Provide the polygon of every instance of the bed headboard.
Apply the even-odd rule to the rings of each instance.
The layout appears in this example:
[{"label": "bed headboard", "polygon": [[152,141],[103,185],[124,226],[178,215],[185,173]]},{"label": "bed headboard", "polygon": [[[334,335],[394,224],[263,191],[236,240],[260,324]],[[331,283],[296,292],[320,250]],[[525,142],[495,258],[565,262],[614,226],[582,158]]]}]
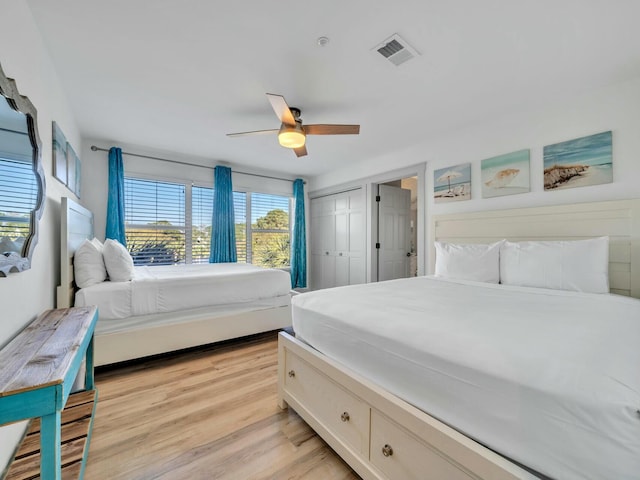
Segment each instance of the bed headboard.
[{"label": "bed headboard", "polygon": [[430,230],[429,257],[430,273],[434,273],[435,255],[434,241],[458,243],[491,243],[504,238],[513,241],[538,240],[574,240],[605,236],[610,236],[610,255],[609,272],[611,292],[640,298],[640,199],[600,202],[528,208],[453,214],[434,216]]},{"label": "bed headboard", "polygon": [[73,257],[76,250],[85,239],[94,237],[93,213],[67,197],[63,197],[61,205],[61,237],[60,272],[60,284],[57,289],[57,308],[65,308],[73,305],[75,290],[73,267]]}]

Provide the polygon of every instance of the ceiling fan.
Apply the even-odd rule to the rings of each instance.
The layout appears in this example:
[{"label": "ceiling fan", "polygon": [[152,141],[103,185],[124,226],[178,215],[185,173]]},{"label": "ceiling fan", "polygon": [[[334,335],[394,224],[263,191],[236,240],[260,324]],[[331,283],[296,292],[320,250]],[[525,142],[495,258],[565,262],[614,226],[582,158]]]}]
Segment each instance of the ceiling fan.
[{"label": "ceiling fan", "polygon": [[301,113],[300,109],[289,106],[283,96],[274,94],[266,93],[268,99],[276,115],[281,120],[281,125],[279,129],[274,129],[234,133],[226,134],[230,137],[235,137],[247,135],[269,133],[278,133],[278,139],[281,146],[293,149],[298,158],[307,155],[306,142],[306,135],[325,135],[348,134],[359,134],[360,125],[352,125],[322,124],[303,125],[300,115]]}]

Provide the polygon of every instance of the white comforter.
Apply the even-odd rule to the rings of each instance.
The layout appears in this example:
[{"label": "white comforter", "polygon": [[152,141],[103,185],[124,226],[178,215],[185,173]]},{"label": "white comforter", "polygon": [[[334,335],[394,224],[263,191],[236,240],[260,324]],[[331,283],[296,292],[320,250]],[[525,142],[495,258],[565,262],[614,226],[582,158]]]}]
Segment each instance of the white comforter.
[{"label": "white comforter", "polygon": [[75,301],[75,306],[98,305],[101,320],[110,319],[118,319],[167,312],[180,311],[218,305],[244,303],[274,297],[288,295],[290,288],[290,277],[288,273],[280,270],[263,268],[249,264],[231,263],[217,264],[157,266],[149,267],[145,266],[135,267],[134,279],[129,282],[105,282],[77,291]]},{"label": "white comforter", "polygon": [[624,297],[443,280],[423,277],[317,291],[292,298],[293,327],[298,337],[419,408],[504,455],[550,477],[566,479],[640,479],[640,301]]}]

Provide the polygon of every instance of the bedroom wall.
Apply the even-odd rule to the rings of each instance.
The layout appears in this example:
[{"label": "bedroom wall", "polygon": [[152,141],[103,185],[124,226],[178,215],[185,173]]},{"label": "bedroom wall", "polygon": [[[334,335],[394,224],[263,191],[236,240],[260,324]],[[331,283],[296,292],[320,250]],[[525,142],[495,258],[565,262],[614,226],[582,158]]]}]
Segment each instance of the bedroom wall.
[{"label": "bedroom wall", "polygon": [[[420,141],[402,150],[311,179],[311,190],[325,189],[362,178],[362,170],[372,175],[419,162],[427,161],[426,190],[426,226],[430,226],[431,215],[452,213],[621,199],[639,198],[640,191],[640,78],[634,78],[570,98],[530,111],[513,113],[497,118],[488,118],[480,124],[470,125],[440,136]],[[543,191],[543,146],[608,130],[613,130],[613,183],[547,192]],[[480,160],[519,150],[530,148],[531,189],[530,193],[485,199],[481,199],[480,180]],[[433,170],[469,162],[472,164],[472,200],[440,204],[433,204]]]},{"label": "bedroom wall", "polygon": [[[3,20],[0,30],[0,63],[7,76],[15,79],[21,94],[28,96],[37,110],[39,131],[43,146],[42,157],[46,180],[46,197],[39,238],[33,257],[32,269],[0,279],[0,303],[2,310],[0,321],[0,348],[9,341],[42,311],[54,307],[54,294],[59,274],[59,209],[61,196],[73,194],[52,177],[51,124],[53,120],[59,123],[68,140],[78,152],[80,145],[79,132],[46,50],[29,9],[24,2],[12,0],[0,0],[0,8]],[[0,428],[0,474],[8,462],[24,429],[24,422]]]}]

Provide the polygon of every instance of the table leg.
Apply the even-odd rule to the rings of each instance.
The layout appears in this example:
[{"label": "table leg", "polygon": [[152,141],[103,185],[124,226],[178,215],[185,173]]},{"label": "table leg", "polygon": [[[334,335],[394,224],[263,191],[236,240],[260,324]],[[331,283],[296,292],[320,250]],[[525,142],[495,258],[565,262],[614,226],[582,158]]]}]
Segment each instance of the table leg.
[{"label": "table leg", "polygon": [[85,390],[92,390],[95,388],[94,379],[94,337],[92,336],[86,351],[85,379]]},{"label": "table leg", "polygon": [[61,411],[41,417],[41,480],[61,480]]}]

